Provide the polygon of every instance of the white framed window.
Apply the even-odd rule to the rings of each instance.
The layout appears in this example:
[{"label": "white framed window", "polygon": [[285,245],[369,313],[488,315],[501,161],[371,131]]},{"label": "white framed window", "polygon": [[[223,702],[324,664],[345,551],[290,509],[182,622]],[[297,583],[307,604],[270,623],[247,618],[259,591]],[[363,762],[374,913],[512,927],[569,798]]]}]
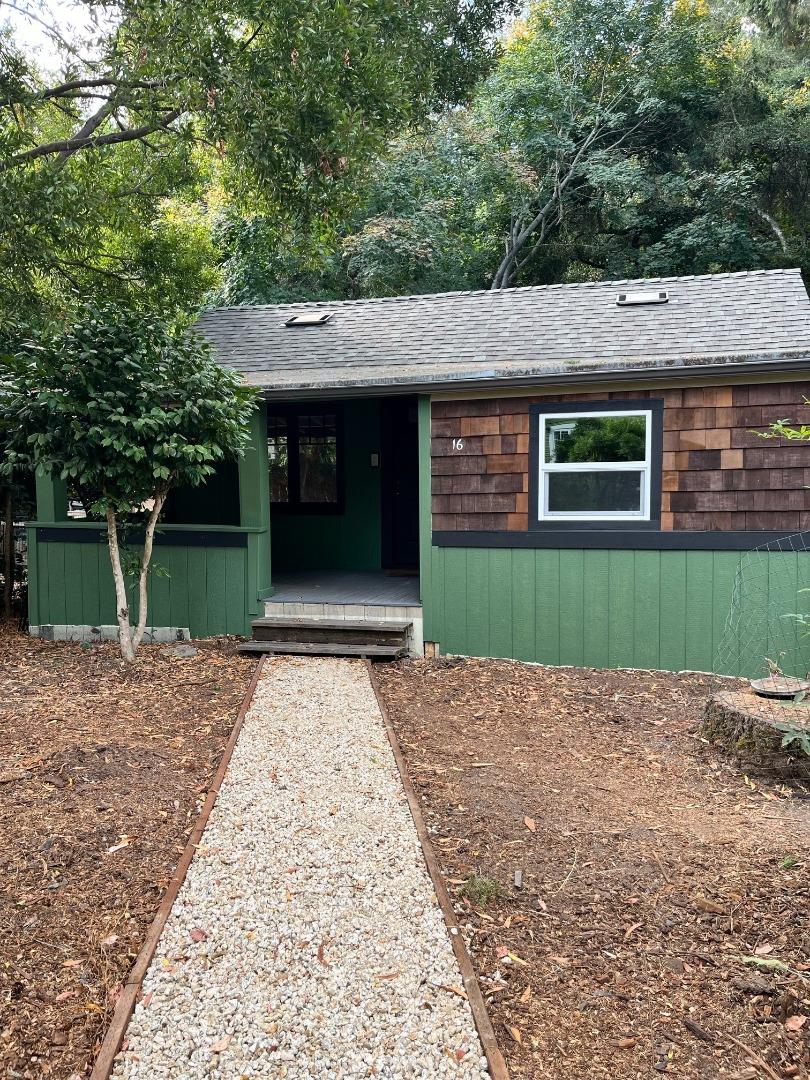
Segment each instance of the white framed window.
[{"label": "white framed window", "polygon": [[653,439],[653,412],[651,408],[601,409],[597,406],[591,411],[540,412],[538,418],[538,454],[537,513],[539,522],[631,521],[648,522],[651,518]]}]

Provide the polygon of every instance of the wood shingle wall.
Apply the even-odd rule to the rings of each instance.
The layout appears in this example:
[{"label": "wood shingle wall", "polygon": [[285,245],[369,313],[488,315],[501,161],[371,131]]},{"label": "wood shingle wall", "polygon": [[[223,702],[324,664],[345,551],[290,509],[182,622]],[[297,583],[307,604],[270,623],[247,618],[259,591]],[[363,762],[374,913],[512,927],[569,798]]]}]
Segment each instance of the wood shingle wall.
[{"label": "wood shingle wall", "polygon": [[[432,505],[434,530],[475,531],[526,530],[529,526],[529,404],[570,402],[657,398],[664,401],[663,469],[661,529],[669,530],[771,531],[788,533],[810,529],[810,444],[763,440],[757,433],[781,417],[810,423],[810,409],[802,400],[810,395],[810,382],[801,382],[567,395],[432,402]],[[463,440],[463,450],[453,448],[457,439]]]}]

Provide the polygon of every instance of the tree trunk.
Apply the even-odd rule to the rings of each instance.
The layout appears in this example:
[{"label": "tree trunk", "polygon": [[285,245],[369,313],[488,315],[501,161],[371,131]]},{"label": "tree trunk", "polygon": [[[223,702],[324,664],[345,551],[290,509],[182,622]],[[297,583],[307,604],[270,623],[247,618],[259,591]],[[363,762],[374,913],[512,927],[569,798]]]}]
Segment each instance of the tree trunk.
[{"label": "tree trunk", "polygon": [[3,529],[4,541],[3,550],[4,588],[3,607],[5,620],[9,623],[12,617],[14,574],[14,528],[13,493],[10,484],[5,490],[4,507],[4,525]]},{"label": "tree trunk", "polygon": [[133,644],[132,632],[125,580],[121,562],[115,510],[108,509],[106,514],[109,549],[115,586],[116,600],[116,613],[119,632],[119,642],[122,656],[129,664],[135,660],[135,648]]},{"label": "tree trunk", "polygon": [[165,500],[165,495],[156,495],[154,505],[148,520],[144,540],[144,545],[140,564],[139,579],[139,615],[137,627],[132,637],[133,652],[140,644],[146,627],[148,598],[148,574],[153,546],[155,529]]}]

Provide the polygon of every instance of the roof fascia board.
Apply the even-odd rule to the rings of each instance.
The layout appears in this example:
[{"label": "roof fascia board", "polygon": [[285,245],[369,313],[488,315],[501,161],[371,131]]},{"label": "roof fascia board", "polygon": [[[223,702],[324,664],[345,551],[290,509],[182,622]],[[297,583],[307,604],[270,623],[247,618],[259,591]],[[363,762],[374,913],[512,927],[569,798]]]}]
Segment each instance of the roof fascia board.
[{"label": "roof fascia board", "polygon": [[327,383],[289,388],[255,386],[261,395],[268,399],[307,400],[331,398],[397,396],[419,394],[458,396],[459,392],[491,394],[493,390],[524,390],[529,387],[540,386],[563,393],[576,387],[614,383],[635,383],[646,386],[653,384],[666,385],[683,380],[721,382],[746,381],[753,376],[767,378],[779,375],[796,377],[797,371],[806,370],[806,377],[810,378],[810,354],[788,359],[758,360],[720,364],[711,363],[682,366],[647,368],[621,368],[580,371],[540,373],[512,376],[449,379],[445,377],[420,381],[391,380],[385,381],[361,380],[352,384],[331,385]]}]

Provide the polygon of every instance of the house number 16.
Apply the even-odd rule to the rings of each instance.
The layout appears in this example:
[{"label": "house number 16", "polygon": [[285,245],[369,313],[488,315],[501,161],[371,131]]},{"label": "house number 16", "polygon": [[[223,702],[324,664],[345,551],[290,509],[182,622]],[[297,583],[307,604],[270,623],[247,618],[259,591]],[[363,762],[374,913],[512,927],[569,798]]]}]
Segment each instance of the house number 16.
[{"label": "house number 16", "polygon": [[452,449],[455,451],[462,451],[464,448],[464,440],[460,438],[453,438],[452,443]]}]

